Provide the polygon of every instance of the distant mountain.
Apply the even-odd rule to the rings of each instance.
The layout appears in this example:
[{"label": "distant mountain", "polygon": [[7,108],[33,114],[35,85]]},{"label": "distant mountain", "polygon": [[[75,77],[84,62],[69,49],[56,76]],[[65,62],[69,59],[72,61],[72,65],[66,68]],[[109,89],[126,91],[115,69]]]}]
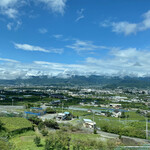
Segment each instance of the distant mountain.
[{"label": "distant mountain", "polygon": [[90,75],[92,76],[83,76],[71,75],[73,76],[63,77],[63,78],[56,76],[57,77],[39,76],[32,76],[26,79],[22,79],[20,78],[13,80],[0,80],[0,85],[26,85],[37,86],[41,85],[42,86],[59,85],[61,86],[66,85],[75,86],[73,85],[86,86],[101,86],[109,88],[124,87],[129,87],[146,88],[150,88],[150,77],[131,77],[127,76],[123,77],[115,76],[114,77],[106,76]]}]

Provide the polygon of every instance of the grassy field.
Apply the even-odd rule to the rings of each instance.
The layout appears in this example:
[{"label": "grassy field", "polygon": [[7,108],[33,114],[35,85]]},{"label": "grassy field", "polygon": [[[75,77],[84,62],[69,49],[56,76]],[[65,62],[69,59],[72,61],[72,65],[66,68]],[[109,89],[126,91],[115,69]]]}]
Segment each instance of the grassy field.
[{"label": "grassy field", "polygon": [[[17,135],[11,138],[10,141],[12,144],[13,142],[16,148],[13,150],[42,150],[44,149],[45,141],[46,138],[44,137],[40,134],[36,132],[32,131],[28,131],[22,134]],[[73,145],[73,141],[76,140],[81,139],[79,140],[85,141],[90,140],[88,139],[93,140],[101,140],[100,135],[96,134],[92,134],[80,133],[71,133],[69,134],[71,138],[71,142]],[[34,138],[37,136],[41,137],[41,144],[38,148],[35,144],[34,141]],[[108,140],[104,141],[102,142],[108,142],[106,141]],[[72,145],[71,148],[72,150]]]},{"label": "grassy field", "polygon": [[34,140],[34,139],[38,134],[33,131],[28,131],[26,132],[15,136],[10,139],[10,142],[13,143],[16,148],[13,150],[43,150],[43,147],[45,143],[44,141],[46,140],[43,138],[41,138],[41,146],[39,147],[36,146],[33,140]]},{"label": "grassy field", "polygon": [[28,128],[32,127],[32,123],[26,119],[25,118],[13,117],[0,117],[0,121],[2,121],[2,124],[3,122],[5,128],[9,131],[12,131],[20,129]]}]

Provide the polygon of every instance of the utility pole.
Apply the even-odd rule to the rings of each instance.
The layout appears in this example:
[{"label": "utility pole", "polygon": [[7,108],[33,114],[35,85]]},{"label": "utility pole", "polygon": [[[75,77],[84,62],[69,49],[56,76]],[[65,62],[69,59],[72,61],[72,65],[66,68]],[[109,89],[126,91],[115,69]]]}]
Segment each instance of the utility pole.
[{"label": "utility pole", "polygon": [[146,139],[148,139],[148,120],[146,116]]}]

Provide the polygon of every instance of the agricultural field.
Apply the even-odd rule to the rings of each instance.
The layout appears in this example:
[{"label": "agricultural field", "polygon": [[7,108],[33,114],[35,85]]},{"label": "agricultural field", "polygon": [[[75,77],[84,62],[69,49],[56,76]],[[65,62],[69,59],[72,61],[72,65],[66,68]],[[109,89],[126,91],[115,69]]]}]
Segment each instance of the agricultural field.
[{"label": "agricultural field", "polygon": [[[45,146],[45,140],[49,137],[44,137],[43,135],[38,132],[30,131],[28,131],[26,132],[15,136],[10,139],[10,142],[14,144],[15,149],[13,150],[43,150]],[[101,140],[101,136],[97,134],[78,133],[69,133],[69,137],[71,138],[70,145],[70,149],[73,150],[74,141],[78,141],[80,139],[83,143],[88,141],[91,142],[89,141],[93,142],[96,141],[100,142],[101,145],[103,141],[104,146],[107,146],[108,142],[106,138],[104,141],[103,137]],[[34,139],[36,136],[40,137],[41,141],[39,146],[36,146],[35,142],[34,144]],[[55,133],[56,132],[51,132],[49,135],[56,137],[58,136],[57,132]],[[117,142],[116,140],[113,142]]]},{"label": "agricultural field", "polygon": [[0,121],[4,124],[4,126],[8,131],[9,132],[14,131],[20,129],[24,129],[31,128],[32,127],[32,123],[26,119],[25,118],[15,117],[0,117]]}]

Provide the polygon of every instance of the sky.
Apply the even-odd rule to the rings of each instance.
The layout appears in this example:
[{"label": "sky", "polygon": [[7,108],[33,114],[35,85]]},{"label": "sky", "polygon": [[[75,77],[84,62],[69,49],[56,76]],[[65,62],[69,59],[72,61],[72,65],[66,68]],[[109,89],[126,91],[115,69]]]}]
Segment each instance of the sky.
[{"label": "sky", "polygon": [[70,75],[115,75],[150,76],[150,0],[69,0],[0,0],[0,79],[5,79],[26,78],[30,76],[43,75],[65,77],[69,74]]}]

